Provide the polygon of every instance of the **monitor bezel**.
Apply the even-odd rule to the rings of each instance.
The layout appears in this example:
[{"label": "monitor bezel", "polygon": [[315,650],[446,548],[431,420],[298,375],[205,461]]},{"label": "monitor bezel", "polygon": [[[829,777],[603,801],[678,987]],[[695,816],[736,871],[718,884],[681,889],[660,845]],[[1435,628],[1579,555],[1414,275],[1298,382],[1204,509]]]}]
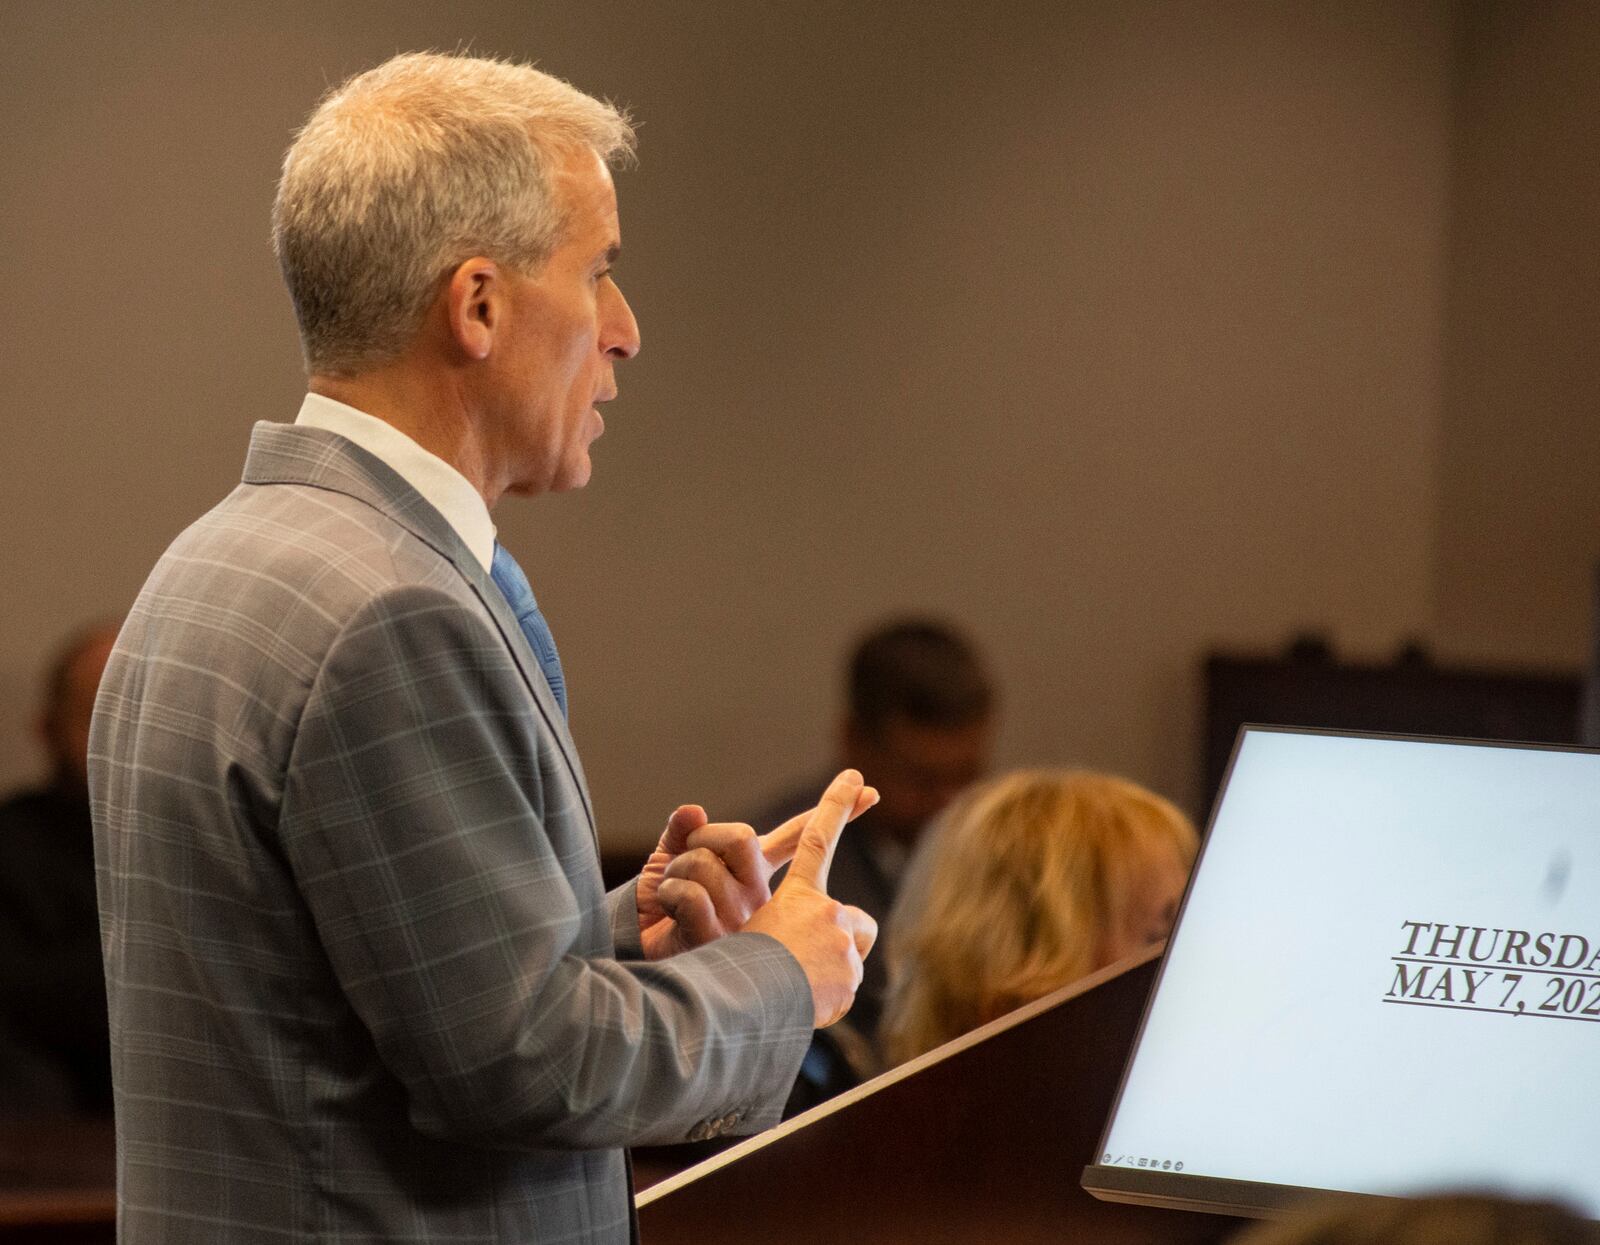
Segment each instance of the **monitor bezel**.
[{"label": "monitor bezel", "polygon": [[1184,915],[1247,734],[1280,734],[1600,755],[1600,746],[1485,739],[1246,723],[1240,725],[1222,780],[1207,817],[1204,834],[1155,977],[1092,1160],[1083,1168],[1079,1183],[1085,1191],[1104,1201],[1258,1218],[1279,1217],[1309,1203],[1393,1201],[1391,1196],[1319,1186],[1294,1186],[1104,1164],[1098,1156],[1108,1153],[1106,1146],[1167,970],[1169,949],[1181,933]]}]

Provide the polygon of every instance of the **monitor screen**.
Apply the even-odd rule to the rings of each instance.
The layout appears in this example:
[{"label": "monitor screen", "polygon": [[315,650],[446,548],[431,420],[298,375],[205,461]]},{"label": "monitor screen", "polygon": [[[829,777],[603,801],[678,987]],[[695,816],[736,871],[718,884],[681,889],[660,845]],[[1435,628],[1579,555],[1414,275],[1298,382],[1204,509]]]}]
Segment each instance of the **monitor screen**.
[{"label": "monitor screen", "polygon": [[1239,742],[1096,1160],[1082,1174],[1086,1189],[1108,1199],[1256,1214],[1282,1209],[1313,1193],[1400,1195],[1467,1187],[1563,1201],[1600,1220],[1600,1115],[1592,1086],[1600,1063],[1600,754],[1573,749],[1246,728]]}]

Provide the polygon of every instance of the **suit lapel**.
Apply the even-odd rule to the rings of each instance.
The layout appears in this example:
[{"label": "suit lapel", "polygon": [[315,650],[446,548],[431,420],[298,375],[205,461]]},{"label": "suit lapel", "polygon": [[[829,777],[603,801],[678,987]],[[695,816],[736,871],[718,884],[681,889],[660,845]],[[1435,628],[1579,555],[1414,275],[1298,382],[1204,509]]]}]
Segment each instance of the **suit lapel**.
[{"label": "suit lapel", "polygon": [[377,509],[445,558],[467,582],[496,624],[532,696],[551,738],[555,739],[580,794],[590,831],[598,852],[598,839],[590,796],[574,740],[542,670],[504,596],[443,516],[384,462],[334,432],[301,426],[263,422],[255,425],[243,477],[245,484],[294,483],[347,494]]}]

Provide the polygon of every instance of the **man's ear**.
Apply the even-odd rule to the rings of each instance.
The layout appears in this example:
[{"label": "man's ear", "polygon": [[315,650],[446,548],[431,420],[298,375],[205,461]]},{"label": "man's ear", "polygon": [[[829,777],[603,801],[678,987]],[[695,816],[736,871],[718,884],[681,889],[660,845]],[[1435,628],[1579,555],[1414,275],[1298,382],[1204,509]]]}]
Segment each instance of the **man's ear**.
[{"label": "man's ear", "polygon": [[495,261],[484,257],[473,257],[459,264],[448,279],[444,292],[446,318],[450,339],[468,360],[488,359],[506,314],[506,293],[505,274]]}]

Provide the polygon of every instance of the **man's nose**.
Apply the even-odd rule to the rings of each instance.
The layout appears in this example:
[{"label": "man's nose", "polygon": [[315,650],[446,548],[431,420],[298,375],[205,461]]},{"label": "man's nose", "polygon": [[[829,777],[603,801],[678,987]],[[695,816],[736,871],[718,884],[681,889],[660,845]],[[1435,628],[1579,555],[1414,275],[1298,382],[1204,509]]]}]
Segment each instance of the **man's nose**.
[{"label": "man's nose", "polygon": [[619,359],[631,359],[637,355],[641,347],[639,328],[635,317],[626,299],[613,283],[610,290],[611,298],[605,310],[605,329],[601,342],[603,352],[608,356]]}]

